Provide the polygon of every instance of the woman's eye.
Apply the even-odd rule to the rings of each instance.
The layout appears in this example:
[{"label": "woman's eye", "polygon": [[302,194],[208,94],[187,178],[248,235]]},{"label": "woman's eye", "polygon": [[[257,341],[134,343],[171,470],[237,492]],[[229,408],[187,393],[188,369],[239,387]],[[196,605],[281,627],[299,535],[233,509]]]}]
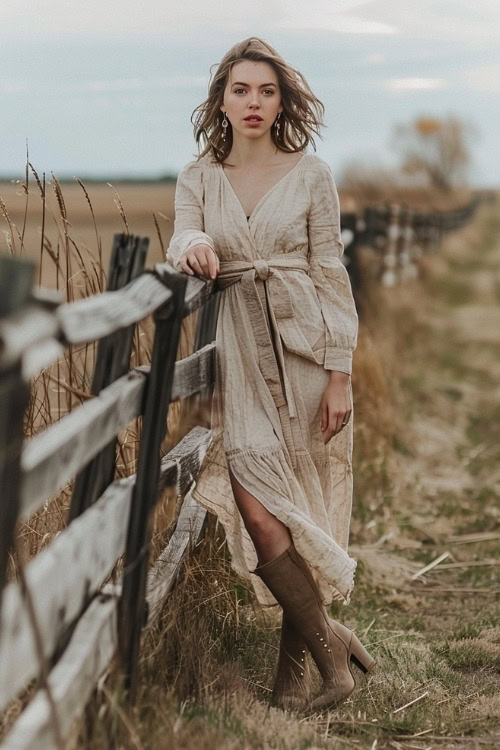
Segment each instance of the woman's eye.
[{"label": "woman's eye", "polygon": [[265,90],[265,92],[271,94],[271,96],[274,92],[274,90],[272,89],[269,89]]},{"label": "woman's eye", "polygon": [[244,92],[245,90],[241,88],[238,89],[237,90],[236,88],[235,93]]}]

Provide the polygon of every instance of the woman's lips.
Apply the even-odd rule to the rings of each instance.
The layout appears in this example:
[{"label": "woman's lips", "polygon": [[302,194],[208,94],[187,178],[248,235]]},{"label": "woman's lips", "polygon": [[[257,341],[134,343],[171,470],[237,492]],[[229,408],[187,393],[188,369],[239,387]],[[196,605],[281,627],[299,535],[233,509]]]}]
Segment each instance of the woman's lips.
[{"label": "woman's lips", "polygon": [[244,122],[251,126],[257,126],[263,123],[263,120],[261,119],[252,119],[246,118],[245,117]]}]

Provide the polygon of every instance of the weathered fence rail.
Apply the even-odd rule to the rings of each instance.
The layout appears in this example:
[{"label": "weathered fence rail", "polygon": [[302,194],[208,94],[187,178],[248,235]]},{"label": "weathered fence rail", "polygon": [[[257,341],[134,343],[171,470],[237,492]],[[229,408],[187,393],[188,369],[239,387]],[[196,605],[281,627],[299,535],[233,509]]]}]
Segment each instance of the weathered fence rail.
[{"label": "weathered fence rail", "polygon": [[354,290],[358,289],[361,284],[357,250],[361,247],[369,247],[377,253],[378,276],[382,285],[390,287],[418,276],[418,262],[423,255],[437,251],[445,233],[460,228],[472,218],[479,204],[483,201],[493,201],[497,198],[493,191],[484,191],[473,196],[465,206],[445,212],[431,211],[416,211],[405,205],[390,203],[374,206],[367,206],[361,214],[345,213],[341,216],[342,234],[345,247],[344,257],[350,274]]},{"label": "weathered fence rail", "polygon": [[[35,678],[38,688],[1,747],[46,749],[62,745],[73,720],[83,709],[93,688],[115,652],[119,653],[132,700],[135,692],[141,631],[152,624],[161,611],[189,544],[199,537],[206,512],[191,499],[190,491],[208,446],[211,431],[197,426],[162,459],[159,451],[166,432],[168,406],[172,401],[211,391],[215,376],[215,329],[218,301],[214,284],[176,273],[168,263],[158,265],[151,271],[143,271],[148,241],[116,234],[107,292],[66,305],[46,290],[32,290],[33,267],[25,261],[0,257],[0,587],[3,591],[0,615],[0,711]],[[345,214],[342,219],[345,259],[355,288],[359,287],[358,249],[366,244],[377,252],[380,282],[389,286],[416,276],[420,254],[436,250],[443,232],[460,227],[472,217],[480,199],[476,198],[462,209],[445,214],[422,214],[397,205],[366,209],[363,215]],[[23,416],[28,397],[29,379],[60,357],[64,347],[100,341],[90,399],[30,440],[23,440]],[[18,520],[26,520],[76,476],[67,527],[23,569],[21,579],[4,586],[8,558]],[[183,502],[173,535],[156,561],[149,566],[151,512],[163,490],[174,485]],[[116,436],[139,415],[144,420],[136,475],[114,481]],[[153,314],[155,333],[151,365],[128,370],[134,325]],[[175,362],[182,319],[200,308],[194,354]],[[114,584],[107,583],[114,571]]]}]

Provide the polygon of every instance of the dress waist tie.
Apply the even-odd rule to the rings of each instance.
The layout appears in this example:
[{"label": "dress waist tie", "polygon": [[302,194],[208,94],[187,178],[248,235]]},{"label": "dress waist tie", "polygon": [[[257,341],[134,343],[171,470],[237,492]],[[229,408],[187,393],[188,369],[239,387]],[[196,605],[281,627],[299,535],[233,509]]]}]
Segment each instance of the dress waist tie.
[{"label": "dress waist tie", "polygon": [[[294,313],[291,296],[282,272],[291,271],[309,271],[309,262],[301,255],[284,254],[264,260],[244,261],[221,261],[217,282],[218,288],[222,290],[235,283],[240,281],[256,344],[260,370],[271,394],[278,412],[282,429],[292,468],[296,468],[296,451],[290,419],[296,417],[296,408],[292,390],[286,373],[279,331],[275,329],[275,321],[294,318]],[[269,305],[272,309],[273,315],[267,315],[257,288],[257,282],[262,282],[269,293],[265,295]],[[276,334],[276,347],[272,344],[271,329]]]}]

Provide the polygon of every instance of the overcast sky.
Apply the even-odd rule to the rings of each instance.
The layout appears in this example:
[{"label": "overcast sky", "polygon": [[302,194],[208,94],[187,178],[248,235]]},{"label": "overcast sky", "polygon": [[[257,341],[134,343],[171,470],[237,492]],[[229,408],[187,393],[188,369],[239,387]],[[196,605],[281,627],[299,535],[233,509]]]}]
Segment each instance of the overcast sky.
[{"label": "overcast sky", "polygon": [[195,153],[190,114],[205,97],[211,64],[217,63],[232,44],[251,35],[263,37],[304,74],[326,108],[324,140],[318,142],[318,154],[330,163],[335,174],[351,159],[394,165],[391,141],[393,125],[412,120],[416,115],[444,116],[453,114],[475,124],[479,135],[471,144],[475,164],[470,174],[472,185],[500,186],[500,0],[264,0],[142,0],[17,0],[7,3],[0,4],[0,174],[19,174],[24,168],[25,140],[29,140],[30,156],[37,170],[62,176],[156,175],[178,171]]}]

